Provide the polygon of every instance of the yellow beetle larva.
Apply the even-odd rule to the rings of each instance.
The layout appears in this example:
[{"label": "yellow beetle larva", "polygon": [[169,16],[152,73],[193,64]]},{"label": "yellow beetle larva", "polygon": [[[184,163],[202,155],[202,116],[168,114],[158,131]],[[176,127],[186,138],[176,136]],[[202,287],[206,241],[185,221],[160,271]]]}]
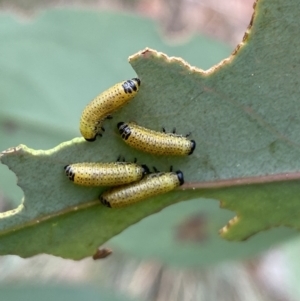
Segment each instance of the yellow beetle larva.
[{"label": "yellow beetle larva", "polygon": [[156,195],[163,194],[170,191],[183,184],[184,180],[183,174],[180,170],[175,172],[159,173],[154,173],[147,175],[140,181],[134,183],[113,188],[105,192],[101,195],[99,197],[100,202],[106,206],[112,208],[123,207],[143,200]]},{"label": "yellow beetle larva", "polygon": [[83,137],[88,141],[95,141],[97,135],[101,135],[101,130],[105,130],[102,127],[103,121],[109,117],[111,113],[117,110],[131,100],[137,93],[139,89],[140,84],[140,80],[137,78],[133,78],[133,79],[122,82],[115,85],[109,89],[100,94],[87,105],[83,111],[81,116],[80,125],[80,131]]},{"label": "yellow beetle larva", "polygon": [[142,151],[156,155],[174,155],[181,156],[188,155],[192,154],[196,146],[195,140],[190,140],[183,136],[172,133],[158,132],[139,126],[133,122],[125,123],[120,121],[117,125],[122,138],[125,142],[132,147]]},{"label": "yellow beetle larva", "polygon": [[137,181],[141,180],[145,174],[146,174],[150,171],[146,165],[139,165],[135,163],[123,162],[115,162],[113,163],[77,163],[68,165],[64,167],[66,174],[71,181],[78,185],[87,186],[116,186],[126,184]]}]

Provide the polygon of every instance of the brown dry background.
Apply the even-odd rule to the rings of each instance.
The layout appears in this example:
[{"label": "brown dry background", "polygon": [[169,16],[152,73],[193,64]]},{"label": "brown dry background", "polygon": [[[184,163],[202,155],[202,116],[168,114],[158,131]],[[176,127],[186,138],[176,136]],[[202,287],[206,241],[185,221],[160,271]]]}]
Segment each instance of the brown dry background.
[{"label": "brown dry background", "polygon": [[[110,289],[141,300],[182,300],[194,300],[193,295],[201,296],[196,300],[264,300],[281,301],[298,300],[290,290],[294,285],[291,279],[295,279],[290,270],[291,260],[299,249],[300,245],[298,241],[293,247],[279,247],[257,258],[242,262],[230,262],[199,271],[191,269],[179,270],[154,262],[139,261],[124,254],[115,254],[104,260],[94,261],[90,258],[77,262],[45,255],[40,255],[26,260],[15,256],[0,256],[0,285],[17,285],[25,282],[29,283],[48,284],[96,285],[100,282]],[[107,1],[103,0],[71,1],[17,1],[0,0],[0,11],[10,12],[17,15],[22,22],[28,22],[42,11],[51,8],[70,8],[127,12],[155,20],[162,35],[169,43],[182,43],[195,34],[205,35],[231,45],[233,50],[241,40],[249,24],[253,10],[253,0],[176,0],[139,0]],[[193,227],[183,228],[181,232],[187,237],[193,236],[199,227],[197,223]]]}]

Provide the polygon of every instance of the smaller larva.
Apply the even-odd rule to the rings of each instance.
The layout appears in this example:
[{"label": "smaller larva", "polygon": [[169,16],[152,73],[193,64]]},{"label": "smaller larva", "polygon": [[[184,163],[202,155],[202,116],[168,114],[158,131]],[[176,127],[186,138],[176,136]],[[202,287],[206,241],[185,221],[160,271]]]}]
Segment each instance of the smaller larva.
[{"label": "smaller larva", "polygon": [[96,140],[97,135],[101,136],[101,131],[104,131],[102,125],[105,119],[109,118],[112,113],[120,108],[130,101],[137,94],[140,85],[140,81],[137,77],[117,84],[100,94],[89,103],[85,108],[82,113],[80,121],[80,131],[82,135],[86,140],[91,142]]},{"label": "smaller larva", "polygon": [[130,146],[136,149],[149,153],[156,155],[169,155],[180,156],[191,155],[195,149],[197,143],[193,140],[190,140],[183,136],[172,133],[158,132],[139,126],[133,122],[123,123],[125,122],[119,122],[117,125],[120,134],[123,140]]},{"label": "smaller larva", "polygon": [[177,172],[158,173],[154,173],[147,175],[140,181],[134,183],[113,188],[105,192],[101,195],[99,197],[100,202],[104,205],[108,207],[115,208],[127,206],[132,204],[143,200],[156,195],[163,194],[172,190],[184,183],[184,177],[182,171],[175,171]]},{"label": "smaller larva", "polygon": [[135,163],[123,162],[115,162],[111,163],[78,163],[67,165],[64,167],[67,177],[77,185],[88,186],[115,186],[122,185],[130,183],[141,180],[145,175],[149,173],[149,168],[145,165],[139,165]]}]

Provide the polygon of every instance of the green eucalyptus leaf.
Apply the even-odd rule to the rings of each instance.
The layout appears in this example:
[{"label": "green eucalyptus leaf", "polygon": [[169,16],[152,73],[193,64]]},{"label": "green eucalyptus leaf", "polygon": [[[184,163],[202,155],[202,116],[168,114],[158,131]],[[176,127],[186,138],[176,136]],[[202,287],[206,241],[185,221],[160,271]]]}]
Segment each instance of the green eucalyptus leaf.
[{"label": "green eucalyptus leaf", "polygon": [[[23,204],[13,211],[3,213],[0,222],[0,254],[16,254],[25,257],[42,252],[75,259],[92,255],[96,248],[132,224],[175,203],[198,199],[202,204],[203,198],[221,201],[221,206],[236,213],[236,217],[230,218],[219,227],[222,237],[232,241],[247,241],[234,246],[240,254],[248,255],[294,235],[299,227],[298,215],[299,207],[299,128],[300,108],[298,98],[298,86],[299,63],[295,54],[300,47],[300,43],[295,37],[300,20],[297,13],[296,2],[290,0],[283,5],[280,1],[260,0],[256,6],[251,29],[246,33],[243,41],[229,59],[206,71],[192,67],[184,61],[147,48],[132,56],[129,61],[142,82],[139,94],[125,107],[115,114],[113,119],[105,122],[105,135],[92,144],[79,137],[48,151],[37,151],[22,145],[8,150],[2,153],[1,161],[16,173],[19,185],[24,192],[25,198]],[[184,172],[186,184],[174,191],[125,208],[112,209],[99,205],[98,196],[105,188],[91,188],[75,186],[63,174],[63,166],[70,163],[89,161],[112,162],[121,154],[128,160],[138,157],[138,162],[156,167],[160,170],[168,170],[170,165]],[[137,151],[124,144],[117,132],[116,124],[120,121],[135,121],[139,124],[159,131],[162,125],[170,131],[175,125],[178,133],[191,133],[198,145],[193,155],[182,158],[158,157]],[[269,236],[262,239],[248,238],[261,231],[277,226],[286,226],[294,229]],[[78,126],[78,121],[65,118],[70,128]],[[194,256],[190,262],[201,263],[205,261]],[[147,236],[155,236],[157,232],[148,230]],[[216,259],[230,257],[222,255],[216,252]],[[146,236],[143,241],[137,241],[139,245],[147,244]],[[200,255],[202,243],[196,246]],[[153,257],[161,257],[158,251]]]}]

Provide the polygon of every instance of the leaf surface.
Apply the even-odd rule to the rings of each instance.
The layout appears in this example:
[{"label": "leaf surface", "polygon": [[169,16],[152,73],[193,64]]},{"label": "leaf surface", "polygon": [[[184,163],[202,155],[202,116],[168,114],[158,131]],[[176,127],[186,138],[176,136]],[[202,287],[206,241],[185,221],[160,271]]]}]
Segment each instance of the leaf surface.
[{"label": "leaf surface", "polygon": [[[150,49],[145,49],[130,58],[130,62],[142,83],[138,96],[128,105],[114,115],[114,119],[105,123],[106,131],[104,137],[91,144],[78,137],[49,151],[36,151],[23,145],[3,153],[1,161],[9,166],[18,176],[18,184],[23,189],[25,197],[24,205],[13,212],[4,213],[0,222],[2,232],[0,254],[14,253],[26,257],[42,252],[77,259],[93,254],[95,248],[134,223],[174,203],[201,198],[220,200],[222,207],[234,211],[238,216],[222,227],[221,236],[226,239],[240,241],[270,227],[286,226],[298,229],[299,201],[299,121],[300,113],[298,84],[299,64],[296,54],[300,44],[294,37],[300,21],[297,15],[296,3],[291,0],[282,5],[279,1],[261,0],[257,3],[252,28],[246,34],[242,43],[230,58],[208,71],[202,71],[177,58],[172,58]],[[73,185],[63,174],[63,166],[70,163],[89,161],[113,161],[120,154],[130,160],[137,157],[139,162],[165,170],[171,165],[185,173],[186,185],[166,195],[156,197],[124,209],[114,210],[101,206],[96,199],[105,188],[84,188]],[[117,134],[116,125],[119,121],[133,121],[156,130],[163,126],[170,130],[175,126],[178,133],[184,134],[191,131],[197,147],[193,155],[185,158],[156,157],[138,152],[125,145]],[[261,242],[259,249],[296,234],[291,230],[287,235],[276,237]],[[248,239],[249,250],[256,240]],[[69,124],[77,128],[77,122]]]}]

